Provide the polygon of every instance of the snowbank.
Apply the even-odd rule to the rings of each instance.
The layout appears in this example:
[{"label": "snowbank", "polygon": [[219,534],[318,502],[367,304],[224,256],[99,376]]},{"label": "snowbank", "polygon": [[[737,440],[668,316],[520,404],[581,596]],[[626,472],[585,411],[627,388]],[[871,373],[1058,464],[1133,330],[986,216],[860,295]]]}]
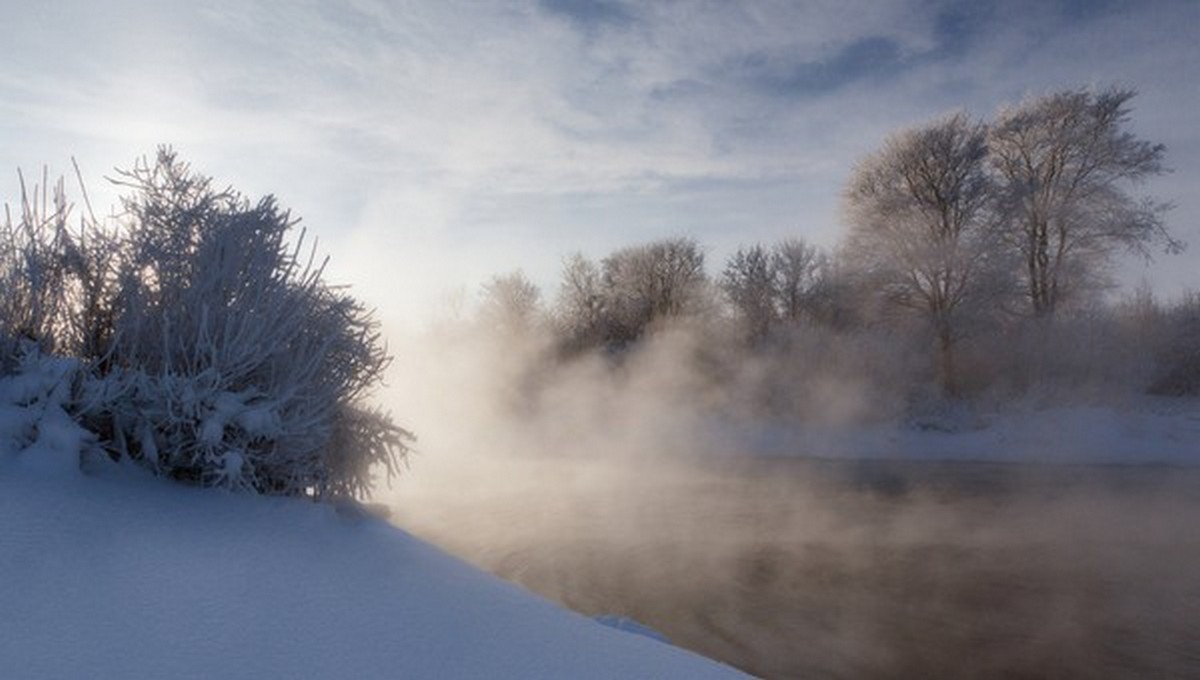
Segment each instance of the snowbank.
[{"label": "snowbank", "polygon": [[1145,464],[1200,465],[1200,400],[1192,398],[1148,398],[1137,403],[1123,406],[1104,405],[1022,409],[992,414],[952,414],[946,417],[926,418],[906,423],[847,426],[787,426],[740,428],[727,436],[741,449],[761,454],[848,459],[876,459],[955,460],[1073,464]]},{"label": "snowbank", "polygon": [[[0,449],[0,677],[11,678],[729,678],[742,676],[734,670],[647,637],[615,629],[574,614],[476,570],[371,517],[296,500],[258,497],[183,487],[108,465],[87,476],[61,465],[43,466],[36,459],[58,452],[48,440],[17,454]],[[21,424],[10,407],[0,423]]]}]

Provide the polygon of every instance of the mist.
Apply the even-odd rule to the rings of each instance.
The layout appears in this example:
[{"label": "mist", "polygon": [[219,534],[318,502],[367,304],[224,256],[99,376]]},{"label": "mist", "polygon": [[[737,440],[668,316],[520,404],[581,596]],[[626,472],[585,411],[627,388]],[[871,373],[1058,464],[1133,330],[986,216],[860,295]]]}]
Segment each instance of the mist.
[{"label": "mist", "polygon": [[1166,225],[1170,204],[1140,194],[1141,181],[1164,173],[1164,148],[1127,132],[1132,88],[1066,90],[1026,99],[984,121],[958,111],[894,133],[855,166],[842,192],[844,238],[830,251],[796,237],[741,246],[712,274],[701,242],[687,235],[625,245],[596,260],[579,253],[564,258],[559,287],[550,300],[518,269],[485,282],[474,308],[458,307],[421,334],[398,341],[389,403],[423,439],[407,480],[386,496],[396,523],[502,576],[586,614],[633,617],[676,642],[764,677],[955,677],[1192,675],[1200,670],[1200,647],[1187,637],[1200,621],[1200,545],[1185,532],[1200,518],[1200,478],[1194,459],[1200,436],[1200,296],[1163,302],[1147,287],[1115,297],[1111,272],[1118,252],[1181,254],[1186,246]]},{"label": "mist", "polygon": [[[542,332],[506,335],[461,317],[391,341],[395,355],[386,402],[420,436],[406,475],[378,494],[395,524],[477,565],[584,614],[629,616],[685,646],[763,677],[959,677],[1189,675],[1200,669],[1192,632],[1200,616],[1200,541],[1189,537],[1200,515],[1200,470],[1127,459],[1123,464],[1055,463],[1055,451],[1088,447],[1085,427],[1012,440],[1013,450],[974,460],[970,450],[929,459],[919,448],[957,436],[945,428],[988,429],[987,397],[964,409],[904,396],[903,379],[922,375],[920,354],[895,338],[834,342],[810,337],[789,360],[724,350],[719,330],[689,321],[665,325],[619,355],[593,351],[561,360]],[[1118,388],[1102,399],[1094,384],[1075,395],[1088,403],[1122,404]],[[1039,408],[1049,408],[1045,394],[1070,403],[1060,388],[1042,387]],[[892,347],[870,366],[861,359],[880,346]],[[863,447],[883,447],[864,459]],[[1159,441],[1145,432],[1148,448]]]}]

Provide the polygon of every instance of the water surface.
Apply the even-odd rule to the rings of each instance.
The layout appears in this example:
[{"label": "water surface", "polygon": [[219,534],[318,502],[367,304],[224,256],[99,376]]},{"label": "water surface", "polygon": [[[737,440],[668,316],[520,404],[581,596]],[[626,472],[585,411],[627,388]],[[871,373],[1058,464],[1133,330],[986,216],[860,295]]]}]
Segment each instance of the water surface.
[{"label": "water surface", "polygon": [[453,485],[401,490],[395,521],[485,569],[583,613],[628,615],[660,631],[674,642],[766,678],[885,678],[1200,677],[1200,470],[1157,466],[1069,466],[956,462],[846,461],[744,458],[659,462],[626,458],[616,461],[526,459],[456,471]]}]

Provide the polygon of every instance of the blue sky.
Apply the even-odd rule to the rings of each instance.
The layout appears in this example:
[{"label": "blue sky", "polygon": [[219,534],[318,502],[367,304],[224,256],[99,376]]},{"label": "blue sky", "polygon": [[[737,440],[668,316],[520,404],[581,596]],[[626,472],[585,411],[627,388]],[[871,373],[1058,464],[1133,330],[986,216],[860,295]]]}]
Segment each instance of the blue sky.
[{"label": "blue sky", "polygon": [[350,283],[391,322],[424,319],[460,285],[472,289],[491,274],[519,267],[552,289],[562,257],[576,250],[598,257],[617,246],[665,236],[694,235],[708,247],[713,271],[736,245],[797,235],[830,247],[840,237],[839,193],[856,159],[878,147],[888,132],[958,108],[983,117],[1024,96],[1062,88],[1119,85],[1135,87],[1133,131],[1167,147],[1172,174],[1150,181],[1144,191],[1177,203],[1168,223],[1193,249],[1145,268],[1134,262],[1123,268],[1127,281],[1147,276],[1167,295],[1200,287],[1200,125],[1200,2],[1185,0],[909,1],[704,1],[534,0],[503,2],[120,0],[109,2],[24,3],[7,9],[5,39],[0,42],[0,163],[10,179],[0,183],[0,197],[15,198],[17,167],[62,173],[77,156],[99,204],[114,200],[101,178],[162,143],[171,143],[198,168],[250,194],[275,193],[319,237],[338,280]]}]

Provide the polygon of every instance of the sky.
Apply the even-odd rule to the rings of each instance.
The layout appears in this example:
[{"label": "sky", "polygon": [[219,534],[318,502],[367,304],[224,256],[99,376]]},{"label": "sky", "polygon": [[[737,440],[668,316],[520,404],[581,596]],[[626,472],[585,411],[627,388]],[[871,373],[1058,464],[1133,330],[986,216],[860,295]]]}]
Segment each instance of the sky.
[{"label": "sky", "polygon": [[576,251],[598,258],[618,247],[663,237],[694,236],[705,246],[713,272],[736,246],[796,236],[832,248],[842,235],[839,195],[857,159],[878,148],[889,133],[958,109],[983,118],[1020,99],[1065,88],[1124,86],[1137,88],[1130,130],[1166,147],[1170,172],[1138,189],[1175,205],[1167,226],[1193,247],[1182,255],[1124,263],[1123,281],[1149,280],[1164,297],[1200,288],[1200,125],[1200,2],[1193,0],[831,0],[795,1],[611,0],[381,1],[369,0],[87,0],[32,3],[0,0],[6,11],[0,59],[0,199],[16,200],[18,167],[28,176],[69,173],[76,158],[98,212],[107,212],[118,196],[104,178],[168,143],[197,169],[252,196],[274,194],[317,236],[335,281],[349,284],[391,324],[417,326],[494,274],[521,268],[552,296],[562,259]]}]

